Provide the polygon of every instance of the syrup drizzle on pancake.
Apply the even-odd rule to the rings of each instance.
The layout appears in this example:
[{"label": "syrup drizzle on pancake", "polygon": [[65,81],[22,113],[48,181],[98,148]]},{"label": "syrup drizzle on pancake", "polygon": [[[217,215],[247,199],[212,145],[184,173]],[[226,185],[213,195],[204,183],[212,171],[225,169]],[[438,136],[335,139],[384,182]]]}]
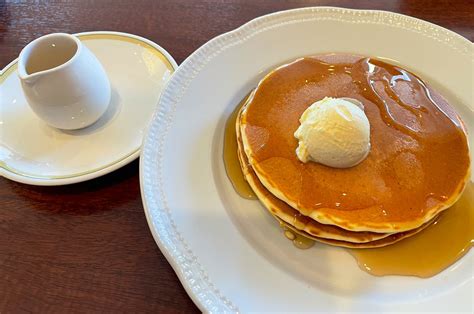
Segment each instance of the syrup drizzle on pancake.
[{"label": "syrup drizzle on pancake", "polygon": [[[395,232],[413,229],[428,221],[454,202],[464,187],[470,164],[467,142],[461,122],[454,111],[440,95],[428,87],[415,75],[398,67],[376,59],[353,56],[348,56],[345,61],[330,63],[317,56],[304,58],[281,67],[267,75],[260,83],[242,115],[243,134],[245,149],[253,168],[266,188],[306,216],[327,224],[333,224],[352,231]],[[357,166],[344,169],[335,169],[315,163],[302,164],[295,155],[297,142],[293,135],[298,126],[301,113],[315,101],[326,97],[350,97],[362,102],[371,125],[371,150],[367,158]]]},{"label": "syrup drizzle on pancake", "polygon": [[[436,114],[443,113],[449,119],[448,123],[454,123],[459,126],[456,119],[452,119],[444,113],[433,99],[427,86],[416,76],[400,68],[376,59],[367,58],[355,63],[354,68],[362,67],[362,71],[353,71],[354,82],[358,85],[360,93],[364,98],[369,99],[377,104],[381,112],[381,116],[386,124],[395,128],[400,131],[417,139],[421,139],[422,135],[421,130],[414,129],[412,126],[399,122],[392,113],[389,105],[382,95],[377,91],[375,86],[377,82],[382,82],[384,91],[390,99],[397,103],[399,107],[408,111],[420,122],[424,114]],[[412,94],[425,95],[425,100],[431,103],[434,110],[430,110],[429,107],[420,104],[404,102],[398,95],[394,89],[396,85],[404,82],[409,84],[412,89]]]}]

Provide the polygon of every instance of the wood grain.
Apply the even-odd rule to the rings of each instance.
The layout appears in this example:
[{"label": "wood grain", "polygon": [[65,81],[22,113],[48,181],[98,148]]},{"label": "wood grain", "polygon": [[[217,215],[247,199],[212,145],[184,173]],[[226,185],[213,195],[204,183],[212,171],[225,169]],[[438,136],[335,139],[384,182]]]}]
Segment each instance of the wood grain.
[{"label": "wood grain", "polygon": [[[193,312],[198,311],[183,289],[173,271],[157,247],[147,226],[140,197],[137,160],[129,165],[109,175],[84,183],[61,187],[37,187],[20,184],[0,178],[0,313],[19,312]],[[184,0],[174,1],[93,1],[21,2],[0,0],[0,68],[15,59],[23,46],[36,37],[58,31],[71,33],[96,30],[112,30],[133,33],[153,40],[169,51],[179,63],[201,45],[216,35],[233,29],[258,16],[280,10],[313,5],[323,5],[386,10],[408,14],[440,25],[459,33],[472,41],[474,37],[474,2],[469,0],[457,1],[398,0],[390,1],[265,1],[261,0],[201,1]]]}]

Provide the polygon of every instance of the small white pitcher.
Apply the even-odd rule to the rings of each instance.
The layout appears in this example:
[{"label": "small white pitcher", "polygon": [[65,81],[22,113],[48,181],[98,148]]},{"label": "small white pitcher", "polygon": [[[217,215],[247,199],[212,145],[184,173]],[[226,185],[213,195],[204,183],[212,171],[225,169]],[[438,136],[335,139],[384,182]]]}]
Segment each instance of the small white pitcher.
[{"label": "small white pitcher", "polygon": [[111,96],[111,89],[107,74],[100,63],[90,50],[85,47],[77,37],[63,33],[53,33],[36,39],[30,43],[21,51],[18,62],[18,73],[25,96],[32,110],[49,125],[61,129],[70,130],[84,128],[96,122],[107,109]]}]

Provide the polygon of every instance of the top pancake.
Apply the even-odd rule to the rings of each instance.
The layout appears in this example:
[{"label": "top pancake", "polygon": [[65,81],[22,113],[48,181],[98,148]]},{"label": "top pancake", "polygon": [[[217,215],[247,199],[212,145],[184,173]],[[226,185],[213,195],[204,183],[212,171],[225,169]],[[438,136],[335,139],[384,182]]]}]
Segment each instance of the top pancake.
[{"label": "top pancake", "polygon": [[[453,110],[439,94],[427,86],[416,76],[402,69],[377,60],[350,55],[334,54],[303,58],[275,70],[266,76],[258,85],[241,116],[242,140],[245,152],[251,165],[261,182],[271,193],[302,213],[322,223],[335,225],[352,231],[398,232],[417,228],[454,203],[460,195],[469,176],[470,162],[466,136],[461,122]],[[299,118],[307,107],[326,96],[335,98],[344,97],[355,98],[362,102],[371,127],[371,150],[367,158],[357,166],[344,169],[331,168],[314,162],[302,163],[296,156],[297,141],[293,135],[299,124]]]},{"label": "top pancake", "polygon": [[270,212],[272,215],[296,229],[304,232],[314,239],[323,239],[336,240],[351,243],[368,243],[393,235],[388,233],[360,232],[349,231],[333,225],[322,224],[308,217],[303,215],[293,208],[270,193],[260,182],[252,168],[249,164],[246,155],[243,151],[240,129],[240,113],[236,120],[236,124],[237,150],[240,166],[245,179],[260,201]]}]

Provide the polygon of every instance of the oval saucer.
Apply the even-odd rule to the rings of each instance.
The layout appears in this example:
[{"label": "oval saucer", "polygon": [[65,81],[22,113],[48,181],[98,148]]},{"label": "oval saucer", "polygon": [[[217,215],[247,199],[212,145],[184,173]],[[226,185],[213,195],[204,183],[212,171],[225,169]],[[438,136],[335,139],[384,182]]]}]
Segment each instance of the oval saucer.
[{"label": "oval saucer", "polygon": [[125,33],[100,31],[75,34],[96,56],[105,68],[112,86],[112,100],[106,112],[95,124],[83,129],[72,131],[61,130],[50,127],[35,115],[26,102],[17,74],[17,59],[5,67],[0,74],[0,175],[15,181],[35,185],[61,185],[81,182],[106,174],[127,164],[139,156],[144,132],[152,116],[164,85],[177,67],[176,61],[163,48],[151,41],[141,37]]}]

